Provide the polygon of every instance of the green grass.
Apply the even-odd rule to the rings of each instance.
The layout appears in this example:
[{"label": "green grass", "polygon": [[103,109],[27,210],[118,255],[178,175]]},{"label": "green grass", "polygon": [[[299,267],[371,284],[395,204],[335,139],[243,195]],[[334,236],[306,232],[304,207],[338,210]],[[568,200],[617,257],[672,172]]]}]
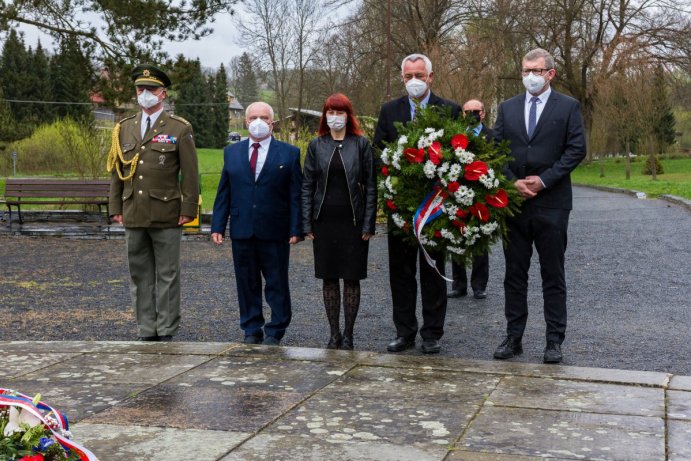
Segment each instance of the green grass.
[{"label": "green grass", "polygon": [[576,184],[595,185],[621,188],[645,192],[648,197],[655,197],[665,194],[691,199],[691,158],[662,159],[664,174],[657,174],[657,180],[653,181],[651,176],[642,174],[645,158],[637,157],[635,161],[631,163],[631,179],[625,180],[625,158],[612,158],[604,159],[604,177],[600,177],[600,166],[598,160],[587,163],[582,163],[572,174],[572,181]]}]

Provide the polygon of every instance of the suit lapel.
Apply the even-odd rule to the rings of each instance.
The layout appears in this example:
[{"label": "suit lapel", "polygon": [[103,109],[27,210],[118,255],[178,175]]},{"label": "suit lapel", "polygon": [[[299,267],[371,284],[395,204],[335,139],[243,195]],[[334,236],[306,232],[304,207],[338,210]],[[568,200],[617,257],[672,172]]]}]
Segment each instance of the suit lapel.
[{"label": "suit lapel", "polygon": [[411,121],[410,106],[409,100],[407,96],[402,97],[404,98],[399,99],[399,120],[405,124]]},{"label": "suit lapel", "polygon": [[268,172],[273,170],[273,166],[277,163],[280,155],[278,151],[280,147],[277,141],[272,137],[266,157],[264,163],[257,179],[257,183],[264,177],[269,174]]},{"label": "suit lapel", "polygon": [[554,109],[557,104],[558,98],[558,93],[552,90],[544,108],[537,123],[533,135],[533,139],[540,130],[542,126],[546,124],[546,120],[550,118],[552,113]]}]

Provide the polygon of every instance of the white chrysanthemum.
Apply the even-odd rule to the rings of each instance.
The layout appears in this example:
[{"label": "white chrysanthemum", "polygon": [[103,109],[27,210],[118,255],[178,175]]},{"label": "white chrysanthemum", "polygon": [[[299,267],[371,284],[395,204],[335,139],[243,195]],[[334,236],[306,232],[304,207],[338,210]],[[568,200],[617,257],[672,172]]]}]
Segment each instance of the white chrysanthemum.
[{"label": "white chrysanthemum", "polygon": [[484,185],[487,189],[492,189],[494,186],[495,181],[494,170],[490,168],[491,169],[488,169],[487,173],[482,175],[479,179],[479,182]]},{"label": "white chrysanthemum", "polygon": [[487,235],[491,235],[498,227],[498,223],[495,221],[484,224],[480,226],[480,230],[483,234]]},{"label": "white chrysanthemum", "polygon": [[423,170],[424,173],[426,177],[432,179],[436,177],[436,166],[431,160],[427,160],[424,165]]},{"label": "white chrysanthemum", "polygon": [[465,253],[465,249],[457,247],[449,246],[448,245],[447,250],[459,255],[463,255]]},{"label": "white chrysanthemum", "polygon": [[430,147],[432,143],[432,140],[427,137],[423,136],[419,139],[417,147],[423,149]]},{"label": "white chrysanthemum", "polygon": [[407,136],[403,135],[401,136],[400,136],[398,140],[398,144],[399,146],[403,146],[407,144],[408,140]]},{"label": "white chrysanthemum", "polygon": [[450,216],[455,216],[459,208],[456,205],[446,202],[443,207],[443,211]]},{"label": "white chrysanthemum", "polygon": [[499,186],[500,182],[498,181],[500,180],[496,179],[494,181],[494,188],[500,187]]},{"label": "white chrysanthemum", "polygon": [[460,162],[466,164],[472,163],[475,159],[475,155],[471,152],[465,150],[461,148],[457,148],[459,149],[456,149],[455,153]]},{"label": "white chrysanthemum", "polygon": [[461,240],[461,239],[457,238],[452,232],[445,228],[442,228],[440,232],[441,232],[442,237],[444,238],[453,244],[459,244]]},{"label": "white chrysanthemum", "polygon": [[389,155],[390,151],[388,147],[387,147],[381,151],[381,159],[384,164],[389,165]]},{"label": "white chrysanthemum", "polygon": [[444,162],[437,168],[437,172],[439,176],[441,176],[450,170],[450,166],[449,162]]},{"label": "white chrysanthemum", "polygon": [[457,202],[463,205],[468,206],[472,205],[475,197],[475,193],[472,189],[467,187],[468,186],[461,185],[458,190],[453,194]]},{"label": "white chrysanthemum", "polygon": [[394,198],[393,195],[390,194],[386,192],[383,195],[383,197],[386,199],[392,199]]},{"label": "white chrysanthemum", "polygon": [[387,190],[392,194],[396,194],[396,190],[394,188],[392,183],[391,176],[387,176],[384,182],[384,184]]},{"label": "white chrysanthemum", "polygon": [[402,228],[405,226],[406,222],[398,213],[395,213],[392,215],[392,219],[394,223],[397,227]]},{"label": "white chrysanthemum", "polygon": [[425,128],[424,132],[427,134],[430,134],[435,132],[435,129],[431,127],[427,127],[429,128]]},{"label": "white chrysanthemum", "polygon": [[401,146],[399,146],[399,147],[393,154],[391,164],[395,169],[400,170],[401,168],[400,164],[400,160],[403,155],[403,150]]},{"label": "white chrysanthemum", "polygon": [[462,169],[460,165],[456,164],[451,165],[451,166],[449,170],[448,179],[450,182],[457,181],[459,177],[462,173]]}]

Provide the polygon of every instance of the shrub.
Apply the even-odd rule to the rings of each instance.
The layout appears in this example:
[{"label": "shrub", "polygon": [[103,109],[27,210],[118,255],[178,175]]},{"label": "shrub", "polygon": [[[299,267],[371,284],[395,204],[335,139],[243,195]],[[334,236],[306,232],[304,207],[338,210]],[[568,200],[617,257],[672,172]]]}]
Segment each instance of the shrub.
[{"label": "shrub", "polygon": [[657,155],[651,155],[646,157],[645,163],[643,167],[643,175],[652,175],[653,167],[653,161],[655,165],[655,170],[656,174],[664,174],[664,168]]},{"label": "shrub", "polygon": [[105,161],[110,144],[111,130],[97,129],[85,124],[81,124],[71,119],[62,119],[47,125],[43,125],[36,129],[30,137],[17,141],[10,145],[8,150],[17,152],[17,167],[18,173],[32,175],[40,174],[63,175],[74,175],[84,178],[96,178],[105,176]]}]

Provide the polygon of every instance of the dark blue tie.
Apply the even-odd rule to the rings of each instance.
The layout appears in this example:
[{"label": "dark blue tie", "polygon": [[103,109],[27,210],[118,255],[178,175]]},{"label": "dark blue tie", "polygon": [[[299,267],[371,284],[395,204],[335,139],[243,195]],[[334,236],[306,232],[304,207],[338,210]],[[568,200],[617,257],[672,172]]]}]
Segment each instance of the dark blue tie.
[{"label": "dark blue tie", "polygon": [[530,99],[531,105],[529,110],[528,127],[528,138],[532,138],[536,125],[537,115],[537,103],[540,97],[534,96]]}]

